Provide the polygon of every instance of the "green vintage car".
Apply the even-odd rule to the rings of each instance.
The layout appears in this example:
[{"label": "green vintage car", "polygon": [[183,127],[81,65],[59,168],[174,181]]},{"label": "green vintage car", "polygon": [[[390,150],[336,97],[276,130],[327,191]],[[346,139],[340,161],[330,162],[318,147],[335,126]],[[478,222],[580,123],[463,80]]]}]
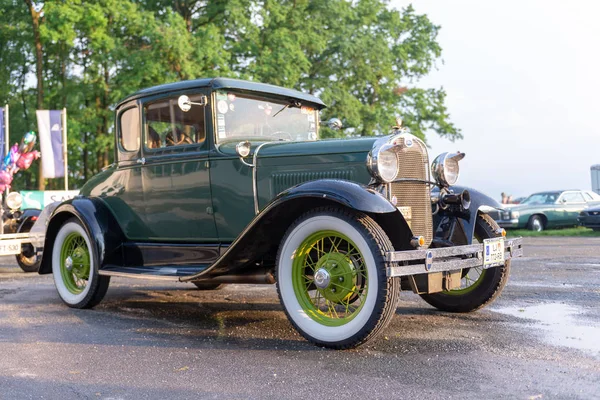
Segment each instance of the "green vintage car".
[{"label": "green vintage car", "polygon": [[[326,106],[317,97],[281,87],[230,79],[217,78],[180,82],[141,90],[116,105],[115,163],[85,184],[77,198],[46,208],[39,221],[47,226],[40,274],[53,273],[59,296],[69,307],[90,308],[102,301],[112,277],[133,277],[172,280],[196,285],[199,289],[215,289],[226,283],[276,283],[281,303],[290,321],[303,336],[317,345],[339,349],[355,347],[380,334],[394,314],[400,289],[413,290],[438,309],[462,313],[478,309],[498,297],[508,278],[511,258],[521,255],[521,239],[505,240],[502,230],[485,212],[500,206],[492,199],[474,190],[455,187],[462,153],[442,153],[430,167],[426,144],[398,125],[389,136],[355,138],[344,140],[319,140],[319,111]],[[331,121],[331,127],[339,127],[339,121]]]},{"label": "green vintage car", "polygon": [[560,191],[551,191],[535,193],[528,197],[519,204],[506,206],[504,210],[500,211],[496,211],[491,214],[495,219],[499,226],[506,228],[525,228],[536,231],[541,231],[548,228],[553,228],[573,226],[578,224],[578,218],[581,212],[585,209],[592,206],[600,205],[600,196],[592,191],[572,190],[564,190]]}]

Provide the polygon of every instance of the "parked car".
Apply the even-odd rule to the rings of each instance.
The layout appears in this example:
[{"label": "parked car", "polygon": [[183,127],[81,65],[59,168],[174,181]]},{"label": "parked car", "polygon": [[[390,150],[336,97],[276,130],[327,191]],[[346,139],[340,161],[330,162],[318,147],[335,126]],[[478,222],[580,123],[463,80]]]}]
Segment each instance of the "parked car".
[{"label": "parked car", "polygon": [[[41,211],[38,209],[27,209],[21,210],[22,198],[19,192],[11,192],[4,197],[2,211],[2,221],[3,225],[2,238],[8,238],[0,241],[0,255],[15,255],[17,263],[24,272],[37,272],[41,261],[38,257],[32,244],[22,239],[13,239],[14,234],[28,233],[39,216]],[[13,243],[15,247],[14,250],[11,248]]]},{"label": "parked car", "polygon": [[577,225],[579,216],[582,210],[588,207],[596,205],[600,205],[600,195],[590,191],[574,190],[563,190],[561,191],[552,191],[536,193],[532,194],[519,204],[506,207],[501,211],[493,213],[493,217],[501,228],[525,228],[536,231],[541,231],[548,228],[553,228],[571,226]]},{"label": "parked car", "polygon": [[579,214],[578,220],[579,224],[585,227],[593,229],[595,231],[600,231],[600,206],[591,207],[586,209]]},{"label": "parked car", "polygon": [[[304,337],[317,345],[339,349],[357,346],[380,334],[394,314],[400,289],[412,290],[437,309],[453,312],[471,312],[491,302],[500,294],[508,278],[511,257],[522,255],[521,239],[505,240],[504,231],[484,212],[500,204],[478,191],[455,186],[463,153],[443,153],[430,165],[426,144],[399,125],[386,137],[366,137],[343,140],[319,140],[319,111],[326,106],[319,98],[286,88],[237,80],[218,78],[173,83],[146,89],[129,96],[116,106],[115,163],[85,184],[77,198],[46,208],[39,221],[47,226],[40,274],[53,273],[59,296],[69,307],[88,308],[98,304],[106,293],[111,277],[148,277],[192,283],[205,290],[227,283],[277,283],[278,296],[291,323]],[[330,126],[340,127],[339,119]]]}]

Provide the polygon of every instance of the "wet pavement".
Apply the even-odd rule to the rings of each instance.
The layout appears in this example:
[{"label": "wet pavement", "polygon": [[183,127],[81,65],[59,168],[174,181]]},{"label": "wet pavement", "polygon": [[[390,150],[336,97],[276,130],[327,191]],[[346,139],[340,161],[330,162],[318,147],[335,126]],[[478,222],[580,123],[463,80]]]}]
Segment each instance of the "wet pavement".
[{"label": "wet pavement", "polygon": [[519,399],[600,398],[600,238],[526,238],[525,258],[515,260],[508,286],[492,306],[471,314],[451,314],[436,311],[411,292],[402,292],[397,313],[384,335],[369,345],[350,351],[329,351],[312,346],[295,333],[281,309],[274,286],[231,285],[219,291],[201,292],[191,285],[113,278],[105,300],[93,310],[73,310],[61,304],[50,275],[23,274],[10,257],[0,257],[0,399],[27,398],[69,399],[211,398],[224,399],[265,398],[270,399],[293,398],[514,398]]}]

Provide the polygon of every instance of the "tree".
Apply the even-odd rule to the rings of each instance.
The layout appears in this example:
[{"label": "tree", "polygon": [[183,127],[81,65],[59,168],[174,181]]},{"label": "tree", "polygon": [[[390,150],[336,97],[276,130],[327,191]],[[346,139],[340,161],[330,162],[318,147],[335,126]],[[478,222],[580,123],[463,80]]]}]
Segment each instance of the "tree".
[{"label": "tree", "polygon": [[[411,6],[399,11],[391,9],[386,1],[382,0],[56,0],[35,3],[31,0],[0,0],[0,43],[4,51],[0,54],[0,101],[10,101],[12,131],[35,129],[34,107],[67,108],[69,117],[69,153],[70,181],[78,186],[113,161],[113,113],[115,104],[129,94],[142,88],[171,81],[216,76],[230,76],[286,86],[318,95],[329,105],[321,118],[340,117],[347,128],[341,133],[322,129],[323,136],[386,134],[399,116],[416,135],[423,138],[428,129],[452,139],[462,137],[451,121],[444,103],[446,93],[441,89],[418,87],[419,79],[428,74],[442,54],[436,38],[440,28],[423,15],[417,15]],[[23,186],[31,186],[35,173],[26,171]]]}]

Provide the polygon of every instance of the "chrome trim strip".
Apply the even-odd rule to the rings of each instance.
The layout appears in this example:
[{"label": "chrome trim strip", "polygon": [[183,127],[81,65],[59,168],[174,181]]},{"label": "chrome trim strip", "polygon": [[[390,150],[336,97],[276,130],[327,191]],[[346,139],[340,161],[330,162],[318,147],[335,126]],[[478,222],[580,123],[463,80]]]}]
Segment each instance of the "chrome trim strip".
[{"label": "chrome trim strip", "polygon": [[266,142],[259,145],[256,149],[253,155],[253,169],[252,167],[253,193],[254,201],[255,215],[259,214],[258,198],[257,177],[257,159],[259,151],[262,147],[268,144],[277,143],[279,142]]},{"label": "chrome trim strip", "polygon": [[98,273],[99,275],[120,277],[127,278],[132,278],[152,280],[167,281],[174,281],[179,282],[181,277],[177,276],[167,276],[155,275],[139,274],[120,272],[113,271],[99,270]]},{"label": "chrome trim strip", "polygon": [[[388,266],[386,270],[388,277],[404,276],[427,273],[449,271],[465,268],[477,267],[483,265],[483,244],[475,244],[471,245],[442,248],[437,248],[425,250],[402,251],[388,252],[384,255],[386,263],[395,263],[405,261],[420,261],[419,263],[408,265],[400,265]],[[505,241],[505,260],[523,256],[522,242],[522,238],[509,239]],[[428,253],[434,256],[427,269],[427,258]]]}]

